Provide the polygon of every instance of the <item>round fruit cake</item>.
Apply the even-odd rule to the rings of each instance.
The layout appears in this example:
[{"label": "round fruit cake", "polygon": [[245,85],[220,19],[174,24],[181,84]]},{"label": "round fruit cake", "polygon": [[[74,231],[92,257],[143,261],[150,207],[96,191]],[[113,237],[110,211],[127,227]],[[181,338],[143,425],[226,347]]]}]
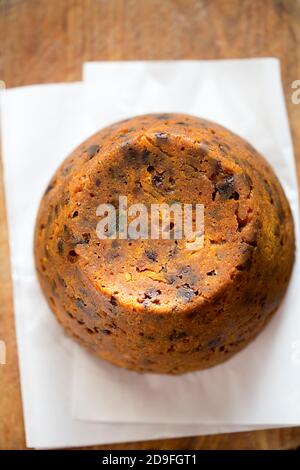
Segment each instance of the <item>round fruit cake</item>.
[{"label": "round fruit cake", "polygon": [[[39,280],[50,307],[65,330],[98,356],[116,365],[138,371],[177,374],[206,368],[219,364],[247,345],[262,329],[279,305],[286,291],[294,260],[294,229],[290,208],[282,188],[269,164],[249,143],[217,124],[185,114],[149,114],[122,121],[101,130],[78,147],[61,165],[50,182],[42,199],[37,219],[35,237],[35,258]],[[204,247],[190,249],[187,238],[172,237],[172,223],[169,224],[170,239],[125,237],[116,236],[98,237],[97,230],[99,205],[106,204],[118,210],[119,196],[126,197],[128,206],[139,203],[149,208],[154,204],[202,204],[204,208]]]}]

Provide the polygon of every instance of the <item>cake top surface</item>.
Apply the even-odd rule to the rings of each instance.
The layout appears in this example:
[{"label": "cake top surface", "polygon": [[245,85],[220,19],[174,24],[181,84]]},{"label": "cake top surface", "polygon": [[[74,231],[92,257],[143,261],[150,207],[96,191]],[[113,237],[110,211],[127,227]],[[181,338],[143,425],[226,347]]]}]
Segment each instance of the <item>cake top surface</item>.
[{"label": "cake top surface", "polygon": [[[136,311],[172,312],[190,310],[226,292],[226,288],[244,272],[252,268],[253,253],[260,249],[263,235],[283,221],[285,215],[274,174],[266,162],[247,142],[220,126],[205,120],[182,114],[155,114],[135,117],[106,128],[94,135],[73,152],[57,172],[49,186],[45,197],[54,208],[54,214],[49,235],[55,240],[57,256],[67,260],[69,272],[82,277],[85,288],[93,287],[107,298],[113,307],[132,308]],[[182,237],[172,210],[169,219],[160,212],[159,219],[160,232],[158,240],[152,237],[153,205],[177,210],[180,218],[188,204],[192,211],[193,231]],[[114,208],[115,232],[111,233],[111,225],[104,225],[105,208]],[[196,204],[204,208],[204,224],[196,236]],[[261,211],[271,206],[273,211],[265,227]],[[138,220],[146,226],[148,235],[135,239],[140,227]],[[268,246],[264,246],[262,257],[267,256]],[[105,231],[106,238],[99,237],[100,229]],[[268,256],[272,256],[272,234]]]}]

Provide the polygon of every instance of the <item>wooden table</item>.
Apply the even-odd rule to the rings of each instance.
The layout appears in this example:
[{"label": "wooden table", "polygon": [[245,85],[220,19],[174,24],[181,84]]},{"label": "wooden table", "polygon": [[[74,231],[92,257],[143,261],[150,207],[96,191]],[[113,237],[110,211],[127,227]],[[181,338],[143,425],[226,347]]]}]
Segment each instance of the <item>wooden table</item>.
[{"label": "wooden table", "polygon": [[[54,82],[80,80],[82,63],[88,60],[169,59],[210,59],[275,56],[281,60],[283,82],[296,155],[299,163],[300,155],[300,134],[297,128],[300,124],[300,106],[291,103],[291,83],[300,77],[300,0],[50,0],[0,0],[0,79],[4,80],[7,87],[12,87],[43,82]],[[0,339],[5,340],[7,347],[7,365],[0,365],[0,449],[16,449],[25,448],[25,443],[15,335],[4,195],[0,167]],[[122,449],[280,449],[293,448],[300,445],[300,428],[273,430],[167,440],[106,446],[101,448]]]}]

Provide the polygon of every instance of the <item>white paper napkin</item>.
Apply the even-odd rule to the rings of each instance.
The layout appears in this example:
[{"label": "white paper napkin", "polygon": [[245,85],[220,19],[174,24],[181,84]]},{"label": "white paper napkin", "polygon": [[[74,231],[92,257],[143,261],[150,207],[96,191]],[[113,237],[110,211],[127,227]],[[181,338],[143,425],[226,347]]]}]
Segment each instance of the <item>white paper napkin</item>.
[{"label": "white paper napkin", "polygon": [[34,221],[40,198],[51,176],[58,165],[71,150],[86,137],[83,124],[82,84],[60,84],[35,86],[9,90],[2,94],[3,148],[3,156],[7,211],[9,228],[17,338],[19,357],[23,406],[27,447],[46,448],[72,446],[79,446],[200,434],[228,431],[226,427],[196,426],[137,424],[110,424],[81,422],[71,417],[71,396],[73,353],[73,341],[66,337],[48,307],[42,295],[35,275],[32,246]]},{"label": "white paper napkin", "polygon": [[[288,292],[280,309],[271,322],[252,344],[224,364],[208,370],[177,377],[172,377],[149,374],[142,375],[117,368],[94,358],[76,346],[73,380],[73,416],[84,420],[108,422],[199,424],[246,425],[300,425],[300,318],[298,312],[300,293],[298,286],[300,270],[298,258]],[[279,63],[276,59],[256,59],[254,60],[165,62],[89,63],[84,66],[84,104],[88,132],[92,132],[109,123],[132,115],[150,112],[180,112],[193,114],[217,121],[249,140],[269,161],[278,175],[289,199],[296,223],[298,242],[298,198],[295,166],[288,123],[281,86]]]},{"label": "white paper napkin", "polygon": [[[98,106],[99,114],[95,113],[95,108],[89,111],[88,98],[90,85],[86,86],[83,97],[83,87],[79,84],[47,85],[22,88],[6,91],[3,106],[3,136],[4,170],[12,265],[17,335],[21,376],[21,381],[27,445],[40,448],[84,445],[149,439],[242,430],[267,426],[251,425],[210,425],[203,419],[202,424],[191,424],[117,423],[115,418],[107,420],[116,423],[90,422],[76,420],[77,411],[79,417],[84,420],[91,419],[85,409],[74,410],[75,414],[71,417],[71,401],[78,405],[80,398],[71,387],[72,381],[76,383],[76,372],[79,366],[81,380],[91,385],[89,373],[96,363],[96,376],[110,366],[92,358],[81,349],[76,347],[76,360],[73,378],[72,373],[74,344],[65,335],[48,308],[41,294],[34,271],[32,248],[34,219],[40,197],[50,177],[58,165],[69,152],[99,125],[105,124],[124,116],[110,114],[109,101],[115,106],[114,87],[109,85],[108,71],[108,97]],[[279,359],[289,371],[283,377],[283,381],[292,369],[295,376],[299,375],[300,349],[296,318],[293,317],[292,326],[277,320],[270,340],[281,341],[282,333],[288,342],[284,344],[282,356],[278,348]],[[285,116],[278,114],[278,122],[283,122],[285,137],[277,133],[278,145],[285,152],[287,167],[280,166],[280,171],[286,168],[286,175],[292,199],[297,200],[293,162]],[[288,380],[286,399],[298,404],[294,408],[299,410],[298,387]],[[137,112],[128,94],[125,115],[131,115]],[[140,72],[137,77],[143,87],[143,78],[147,74],[141,70],[151,64],[139,64]],[[99,400],[97,396],[93,406],[97,416],[96,420],[103,421],[102,413],[98,419]],[[85,404],[91,399],[90,390],[81,390]],[[262,369],[255,376],[256,383],[266,371]],[[204,115],[187,107],[177,109]],[[256,402],[255,389],[250,404]],[[156,110],[171,110],[161,105]],[[175,69],[180,76],[181,64]],[[238,370],[232,368],[232,374],[239,374]],[[157,88],[164,87],[161,83],[157,80]],[[261,60],[257,70],[264,68]],[[262,111],[267,122],[268,112]],[[127,97],[119,97],[121,104]],[[274,98],[274,109],[279,106]],[[86,365],[87,369],[82,372],[81,367]],[[108,387],[106,397],[112,392]],[[297,201],[293,209],[297,212]],[[151,110],[146,107],[141,112]],[[280,98],[281,89],[278,81]],[[196,75],[195,88],[198,81]],[[244,61],[240,68],[244,68]]]}]

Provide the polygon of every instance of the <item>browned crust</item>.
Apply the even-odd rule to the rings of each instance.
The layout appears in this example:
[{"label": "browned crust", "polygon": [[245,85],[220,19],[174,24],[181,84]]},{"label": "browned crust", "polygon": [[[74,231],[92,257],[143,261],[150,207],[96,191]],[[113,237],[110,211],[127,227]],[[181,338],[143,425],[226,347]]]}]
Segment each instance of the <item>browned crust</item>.
[{"label": "browned crust", "polygon": [[[294,257],[294,229],[290,208],[279,182],[270,166],[247,142],[218,125],[192,116],[175,114],[141,116],[115,124],[95,134],[74,151],[64,162],[53,177],[41,202],[36,224],[35,243],[36,266],[41,285],[51,308],[65,329],[98,356],[117,365],[137,370],[175,374],[210,367],[223,361],[242,348],[261,330],[283,298],[291,273]],[[205,204],[205,242],[203,250],[192,254],[185,249],[184,241],[167,241],[99,240],[96,235],[96,207],[102,202],[116,203],[116,194],[127,194],[129,202],[200,202]]]}]

